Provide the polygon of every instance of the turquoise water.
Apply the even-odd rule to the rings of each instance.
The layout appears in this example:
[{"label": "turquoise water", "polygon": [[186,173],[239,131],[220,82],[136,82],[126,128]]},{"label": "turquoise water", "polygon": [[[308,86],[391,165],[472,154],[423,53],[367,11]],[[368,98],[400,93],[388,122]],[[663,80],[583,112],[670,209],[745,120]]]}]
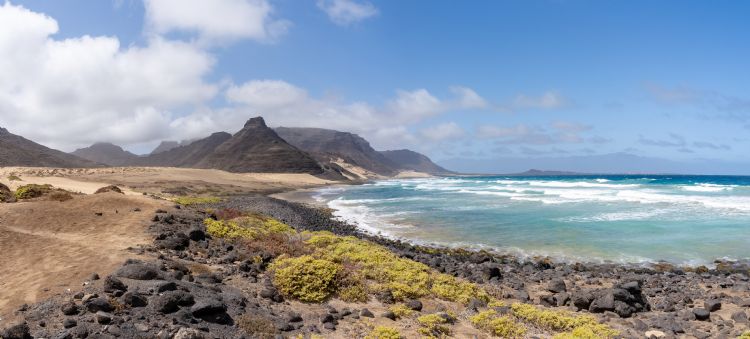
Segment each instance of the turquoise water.
[{"label": "turquoise water", "polygon": [[317,192],[315,197],[335,209],[337,217],[356,223],[362,228],[371,232],[431,244],[490,248],[523,256],[546,255],[569,261],[610,261],[628,263],[664,261],[689,265],[709,264],[716,259],[750,259],[750,177],[712,176],[611,176],[511,177],[494,176],[490,177],[458,177],[380,181],[365,185],[327,188]]}]

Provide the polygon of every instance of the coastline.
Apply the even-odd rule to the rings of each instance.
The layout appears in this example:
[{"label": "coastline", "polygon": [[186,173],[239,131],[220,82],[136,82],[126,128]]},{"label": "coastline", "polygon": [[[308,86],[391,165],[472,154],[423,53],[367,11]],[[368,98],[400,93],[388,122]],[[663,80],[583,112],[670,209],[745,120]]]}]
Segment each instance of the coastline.
[{"label": "coastline", "polygon": [[[511,250],[504,250],[480,244],[437,242],[389,234],[376,228],[368,229],[354,223],[358,231],[371,237],[380,238],[389,241],[395,241],[411,245],[442,250],[456,250],[489,253],[495,256],[506,258],[511,258],[515,261],[520,262],[543,258],[548,261],[569,265],[581,264],[588,265],[613,265],[629,270],[636,270],[647,269],[659,272],[670,271],[679,271],[683,272],[694,271],[699,272],[714,271],[718,269],[722,272],[741,273],[750,273],[750,259],[743,259],[715,258],[699,264],[678,263],[661,260],[647,260],[636,262],[617,261],[604,259],[579,258],[560,255],[526,253],[519,249],[515,251]],[[305,205],[312,207],[326,210],[332,214],[335,209],[325,202],[314,198],[320,189],[330,187],[345,187],[349,185],[328,185],[319,187],[295,189],[280,193],[271,194],[267,197]]]}]

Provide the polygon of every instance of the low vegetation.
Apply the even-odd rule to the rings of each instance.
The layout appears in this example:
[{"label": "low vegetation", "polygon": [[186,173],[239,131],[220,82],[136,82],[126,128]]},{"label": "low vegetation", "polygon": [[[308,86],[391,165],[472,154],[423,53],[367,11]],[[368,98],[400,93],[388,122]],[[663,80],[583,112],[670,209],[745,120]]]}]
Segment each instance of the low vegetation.
[{"label": "low vegetation", "polygon": [[420,316],[417,320],[421,327],[418,330],[418,332],[428,338],[439,338],[451,335],[451,331],[449,326],[447,326],[450,322],[449,318],[439,314],[429,314],[427,315]]},{"label": "low vegetation", "polygon": [[605,325],[599,324],[595,317],[587,315],[574,315],[568,312],[564,311],[543,310],[531,305],[525,304],[517,303],[510,306],[514,315],[523,320],[544,329],[555,331],[566,331],[569,333],[564,333],[558,336],[560,338],[612,338],[619,334],[618,332]]},{"label": "low vegetation", "polygon": [[179,197],[172,200],[180,205],[189,206],[194,205],[209,204],[213,204],[221,202],[221,199],[217,197]]},{"label": "low vegetation", "polygon": [[45,194],[50,192],[54,188],[48,184],[39,185],[41,184],[29,184],[18,187],[15,194],[16,199],[21,200],[37,198],[42,196]]},{"label": "low vegetation", "polygon": [[323,259],[317,259],[308,255],[295,258],[279,258],[268,268],[273,275],[274,284],[282,294],[299,300],[305,302],[322,302],[335,292],[336,288],[336,277],[341,268],[339,264]]},{"label": "low vegetation", "polygon": [[12,182],[13,181],[23,181],[20,177],[14,174],[11,174],[7,176],[7,179]]},{"label": "low vegetation", "polygon": [[378,326],[365,337],[365,339],[400,339],[405,338],[397,330],[389,327],[382,326]]},{"label": "low vegetation", "polygon": [[[546,310],[530,305],[517,303],[510,306],[510,314],[500,315],[492,308],[504,306],[503,302],[494,298],[483,288],[475,284],[434,270],[423,264],[400,257],[382,246],[353,237],[338,236],[328,232],[297,232],[291,227],[274,219],[259,215],[248,215],[229,211],[221,216],[237,216],[232,218],[205,219],[207,233],[213,237],[230,239],[254,251],[259,250],[265,253],[272,253],[274,258],[268,267],[274,286],[286,297],[304,302],[317,303],[336,297],[348,302],[368,302],[371,295],[389,294],[397,302],[420,298],[434,298],[466,305],[475,299],[485,302],[491,308],[475,315],[469,319],[476,328],[491,335],[506,338],[522,338],[531,327],[546,332],[556,333],[555,338],[611,338],[618,335],[617,331],[601,324],[592,316],[579,316],[563,311]],[[429,338],[450,337],[453,318],[440,314],[426,314],[416,318],[419,334]],[[403,338],[397,330],[385,327],[377,327],[366,338]],[[389,309],[398,318],[409,318],[418,313],[402,303],[397,303]]]},{"label": "low vegetation", "polygon": [[470,318],[471,323],[477,328],[487,332],[492,335],[504,338],[522,338],[527,331],[526,327],[522,324],[520,324],[514,319],[509,316],[499,316],[496,311],[491,309],[486,311],[481,312]]}]

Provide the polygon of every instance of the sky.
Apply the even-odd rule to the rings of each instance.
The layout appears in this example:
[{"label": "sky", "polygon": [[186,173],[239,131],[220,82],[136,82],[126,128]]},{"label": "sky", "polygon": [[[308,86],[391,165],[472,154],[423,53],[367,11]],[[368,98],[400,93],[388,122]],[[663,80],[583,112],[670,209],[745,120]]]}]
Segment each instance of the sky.
[{"label": "sky", "polygon": [[574,159],[623,153],[678,162],[722,162],[722,171],[750,174],[746,158],[750,151],[750,19],[750,3],[743,1],[519,1],[211,0],[30,0],[0,1],[0,126],[45,145],[67,151],[99,142],[111,142],[137,153],[147,153],[161,141],[200,138],[217,131],[237,132],[249,117],[263,116],[271,126],[331,128],[361,134],[378,150],[410,148],[447,163],[495,163],[545,158]]}]

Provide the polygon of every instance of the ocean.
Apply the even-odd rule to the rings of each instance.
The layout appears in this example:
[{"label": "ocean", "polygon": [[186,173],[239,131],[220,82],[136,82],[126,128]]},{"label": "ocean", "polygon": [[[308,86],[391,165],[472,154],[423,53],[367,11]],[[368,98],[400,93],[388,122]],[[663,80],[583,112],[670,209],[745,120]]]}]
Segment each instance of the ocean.
[{"label": "ocean", "polygon": [[542,255],[565,261],[640,263],[663,261],[684,265],[709,265],[716,259],[734,260],[750,258],[750,177],[724,176],[691,176],[598,175],[594,176],[555,176],[533,177],[501,176],[429,178],[379,181],[362,185],[329,187],[316,192],[313,197],[334,209],[336,217],[355,223],[370,233],[409,240],[415,243],[490,249],[523,257]]}]

